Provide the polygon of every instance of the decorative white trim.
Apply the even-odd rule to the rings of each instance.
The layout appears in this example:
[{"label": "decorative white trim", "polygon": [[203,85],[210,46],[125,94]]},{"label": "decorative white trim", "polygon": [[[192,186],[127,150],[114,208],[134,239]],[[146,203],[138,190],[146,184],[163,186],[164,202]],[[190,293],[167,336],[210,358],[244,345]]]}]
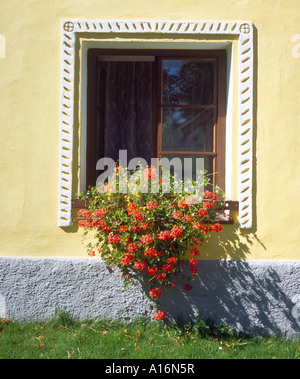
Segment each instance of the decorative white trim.
[{"label": "decorative white trim", "polygon": [[72,182],[73,127],[74,100],[75,44],[77,33],[138,33],[192,35],[206,35],[213,36],[228,35],[237,36],[239,41],[239,130],[239,200],[240,204],[239,217],[241,228],[250,228],[252,224],[252,170],[253,102],[253,24],[248,22],[221,22],[215,21],[183,22],[161,21],[89,21],[64,21],[62,27],[62,79],[61,118],[60,179],[59,220],[59,226],[71,226]]}]

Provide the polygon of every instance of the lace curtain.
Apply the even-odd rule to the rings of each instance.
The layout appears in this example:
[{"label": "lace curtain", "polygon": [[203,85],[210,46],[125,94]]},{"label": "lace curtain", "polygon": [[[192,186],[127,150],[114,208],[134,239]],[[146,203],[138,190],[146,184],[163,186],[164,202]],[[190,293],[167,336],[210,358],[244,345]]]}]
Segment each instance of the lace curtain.
[{"label": "lace curtain", "polygon": [[154,157],[154,131],[153,108],[153,63],[149,62],[127,61],[123,62],[119,61],[105,61],[99,63],[99,91],[100,93],[98,105],[98,137],[99,144],[97,153],[98,159],[102,157],[109,157],[116,161],[119,157],[119,150],[123,149],[127,150],[128,163],[131,158],[140,157],[146,159],[147,163],[151,165],[151,158]]}]

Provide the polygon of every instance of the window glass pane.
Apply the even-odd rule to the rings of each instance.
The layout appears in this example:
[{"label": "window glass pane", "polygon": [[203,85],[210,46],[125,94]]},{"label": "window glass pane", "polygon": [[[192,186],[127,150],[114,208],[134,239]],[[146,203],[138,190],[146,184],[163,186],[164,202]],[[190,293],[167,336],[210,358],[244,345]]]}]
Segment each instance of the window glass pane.
[{"label": "window glass pane", "polygon": [[210,105],[214,103],[214,62],[210,62],[186,60],[163,60],[163,104],[168,105]]},{"label": "window glass pane", "polygon": [[[194,181],[196,178],[196,172],[203,169],[207,171],[205,175],[210,178],[210,183],[213,183],[213,163],[214,157],[207,155],[203,156],[188,154],[187,155],[183,154],[178,155],[172,154],[173,155],[166,154],[162,154],[162,158],[168,158],[170,164],[174,163],[175,167],[170,165],[170,174],[173,175],[177,172],[176,177],[183,180],[185,179],[192,178]],[[185,160],[185,158],[189,158],[189,160]],[[177,158],[176,161],[172,159]],[[210,190],[213,188],[209,188]]]},{"label": "window glass pane", "polygon": [[214,116],[214,109],[180,108],[163,108],[162,112],[162,149],[166,151],[192,151],[209,152],[213,151],[213,138]]}]

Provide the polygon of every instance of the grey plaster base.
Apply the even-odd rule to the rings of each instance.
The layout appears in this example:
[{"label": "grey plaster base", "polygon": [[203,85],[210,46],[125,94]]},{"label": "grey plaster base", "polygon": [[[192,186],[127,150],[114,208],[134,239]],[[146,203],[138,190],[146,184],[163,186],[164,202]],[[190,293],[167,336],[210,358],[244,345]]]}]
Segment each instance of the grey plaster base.
[{"label": "grey plaster base", "polygon": [[[217,323],[224,321],[232,327],[249,332],[260,334],[277,334],[291,337],[300,335],[300,261],[287,261],[283,262],[265,261],[200,261],[198,265],[199,273],[192,283],[193,289],[187,292],[183,290],[184,279],[178,277],[178,285],[163,293],[160,299],[160,309],[165,310],[168,316],[174,318],[180,316],[187,320],[199,316],[204,320],[210,319]],[[1,257],[0,262],[0,316],[23,321],[48,319],[58,311],[65,311],[82,320],[86,318],[95,319],[105,317],[112,319],[120,318],[131,320],[138,316],[151,317],[156,310],[151,309],[152,302],[141,284],[130,286],[128,290],[124,291],[120,273],[117,269],[111,270],[100,259],[78,258],[19,258]]]}]

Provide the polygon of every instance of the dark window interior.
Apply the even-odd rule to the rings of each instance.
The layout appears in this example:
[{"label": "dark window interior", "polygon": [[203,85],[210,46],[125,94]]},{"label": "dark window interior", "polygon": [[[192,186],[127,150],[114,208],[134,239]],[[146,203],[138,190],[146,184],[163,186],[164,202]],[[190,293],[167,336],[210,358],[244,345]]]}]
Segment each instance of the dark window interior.
[{"label": "dark window interior", "polygon": [[190,158],[203,157],[205,168],[211,176],[212,183],[225,189],[225,154],[226,78],[226,52],[222,50],[199,51],[193,50],[116,50],[90,49],[88,56],[88,88],[87,151],[86,168],[87,186],[94,186],[100,172],[96,170],[96,162],[103,157],[109,157],[117,161],[121,149],[127,149],[128,161],[132,158],[142,157],[151,165],[151,158],[171,157]]}]

